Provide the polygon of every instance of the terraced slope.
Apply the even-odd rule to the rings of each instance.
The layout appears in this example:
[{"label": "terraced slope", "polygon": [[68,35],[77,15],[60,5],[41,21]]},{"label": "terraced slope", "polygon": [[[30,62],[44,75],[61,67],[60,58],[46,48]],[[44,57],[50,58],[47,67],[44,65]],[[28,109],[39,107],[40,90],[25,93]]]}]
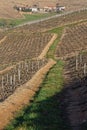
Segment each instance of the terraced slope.
[{"label": "terraced slope", "polygon": [[41,59],[43,60],[31,60],[23,61],[13,66],[5,71],[1,72],[0,75],[0,102],[5,100],[8,96],[12,95],[16,89],[22,85],[27,82],[33,77],[36,72],[47,64],[47,60],[45,59]]},{"label": "terraced slope", "polygon": [[77,11],[70,14],[63,15],[59,17],[51,18],[47,20],[38,22],[38,23],[33,24],[29,25],[28,24],[17,28],[13,30],[17,32],[23,31],[26,31],[31,32],[29,31],[33,32],[40,31],[38,32],[43,31],[44,31],[55,28],[62,26],[64,26],[70,24],[79,22],[84,21],[86,21],[87,19],[87,10],[80,10],[82,11]]},{"label": "terraced slope", "polygon": [[14,62],[18,62],[22,61],[26,59],[37,58],[41,53],[44,48],[51,39],[52,37],[52,35],[48,33],[44,33],[32,34],[31,35],[24,33],[26,34],[17,34],[17,35],[13,33],[14,34],[7,35],[7,37],[5,41],[1,44],[0,45],[0,62],[1,66],[3,64],[8,64]]},{"label": "terraced slope", "polygon": [[80,24],[70,27],[67,27],[65,30],[63,37],[61,39],[60,43],[57,48],[56,51],[56,57],[63,57],[70,56],[75,54],[79,51],[82,50],[86,50],[87,48],[87,22]]}]

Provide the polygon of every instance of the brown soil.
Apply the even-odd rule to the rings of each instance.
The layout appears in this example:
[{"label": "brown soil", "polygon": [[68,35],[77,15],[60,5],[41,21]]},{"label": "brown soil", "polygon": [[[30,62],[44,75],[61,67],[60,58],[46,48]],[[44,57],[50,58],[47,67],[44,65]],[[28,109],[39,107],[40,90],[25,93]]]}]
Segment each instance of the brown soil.
[{"label": "brown soil", "polygon": [[50,59],[48,63],[35,74],[32,79],[25,84],[21,86],[14,92],[14,94],[7,98],[4,102],[0,103],[0,130],[4,130],[3,129],[15,115],[16,112],[22,108],[27,104],[30,103],[31,98],[35,95],[36,91],[38,91],[39,88],[41,83],[42,82],[44,77],[49,70],[55,63],[56,62]]},{"label": "brown soil", "polygon": [[[43,50],[42,52],[37,59],[43,59],[44,58],[46,54],[49,49],[49,48],[57,37],[57,34],[54,34],[50,41],[48,42],[46,46]],[[15,65],[14,65],[7,67],[4,69],[0,71],[0,74],[2,74],[10,70],[16,66],[17,64],[21,63],[20,62],[18,63]],[[7,37],[6,35],[0,42],[0,43],[4,41]],[[35,59],[37,58],[32,58]]]},{"label": "brown soil", "polygon": [[12,65],[14,66],[10,66],[5,69],[0,71],[0,74],[2,74],[10,70],[16,66],[17,65]]},{"label": "brown soil", "polygon": [[81,53],[82,57],[82,61],[80,61],[79,56],[77,53],[78,59],[78,70],[76,70],[76,56],[72,56],[65,59],[64,62],[65,62],[64,65],[64,88],[61,95],[62,96],[61,99],[62,99],[61,102],[61,107],[65,121],[67,121],[68,125],[70,126],[72,130],[83,130],[85,128],[86,130],[87,118],[87,103],[86,105],[87,99],[86,101],[87,97],[87,75],[85,76],[83,72],[83,66],[85,62],[86,64],[87,58],[87,53],[85,52],[86,53]]},{"label": "brown soil", "polygon": [[[86,27],[87,23],[85,22],[77,24],[72,27],[70,27],[66,28],[65,32],[63,34],[59,44],[58,45],[56,51],[56,59],[57,57],[62,59],[65,58],[70,57],[76,55],[76,53],[78,53],[83,50],[86,51],[87,49],[87,47],[85,43],[87,35],[86,36],[86,31],[84,30],[87,30],[87,25]],[[72,37],[73,35],[73,39]],[[78,45],[77,43],[78,41]]]},{"label": "brown soil", "polygon": [[38,58],[40,59],[44,58],[46,54],[49,49],[49,48],[53,43],[57,37],[57,34],[54,34],[54,35],[49,42],[42,52]]},{"label": "brown soil", "polygon": [[6,40],[7,36],[4,36],[4,38],[0,40],[0,44]]}]

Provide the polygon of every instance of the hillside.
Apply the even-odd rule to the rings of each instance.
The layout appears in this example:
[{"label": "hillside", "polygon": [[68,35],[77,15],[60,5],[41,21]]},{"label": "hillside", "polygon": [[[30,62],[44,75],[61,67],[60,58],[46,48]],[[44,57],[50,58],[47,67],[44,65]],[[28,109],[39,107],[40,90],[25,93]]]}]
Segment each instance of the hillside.
[{"label": "hillside", "polygon": [[[17,27],[8,29],[0,33],[0,130],[72,130],[87,130],[87,69],[87,10],[78,11],[71,13],[67,13],[64,15],[60,15],[60,17],[52,18],[40,22]],[[11,118],[13,120],[10,122]],[[14,119],[12,118],[17,117]]]},{"label": "hillside", "polygon": [[20,18],[21,17],[22,18],[21,14],[19,13],[15,10],[13,8],[14,5],[20,5],[21,4],[28,5],[26,4],[30,5],[34,4],[38,4],[42,7],[43,6],[50,5],[54,5],[58,2],[61,6],[62,5],[66,7],[66,11],[70,10],[74,10],[87,7],[87,0],[77,0],[79,1],[73,0],[74,1],[66,0],[58,0],[60,1],[54,0],[49,1],[51,0],[43,0],[45,1],[39,0],[6,0],[8,1],[4,0],[0,0],[0,17],[3,18]]}]

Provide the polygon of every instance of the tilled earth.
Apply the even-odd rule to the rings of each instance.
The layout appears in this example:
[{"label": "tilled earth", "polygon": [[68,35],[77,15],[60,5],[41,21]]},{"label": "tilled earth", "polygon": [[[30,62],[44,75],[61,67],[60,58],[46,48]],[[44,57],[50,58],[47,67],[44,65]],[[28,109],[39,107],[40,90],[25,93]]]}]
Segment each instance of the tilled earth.
[{"label": "tilled earth", "polygon": [[76,70],[75,57],[70,57],[72,58],[68,58],[65,60],[64,75],[65,80],[64,89],[62,93],[62,96],[61,107],[63,110],[63,118],[67,118],[66,119],[72,130],[86,130],[87,128],[87,99],[87,76],[85,75],[84,74],[84,70],[82,66],[81,67],[79,62],[78,65],[79,63],[78,68],[78,70]]}]

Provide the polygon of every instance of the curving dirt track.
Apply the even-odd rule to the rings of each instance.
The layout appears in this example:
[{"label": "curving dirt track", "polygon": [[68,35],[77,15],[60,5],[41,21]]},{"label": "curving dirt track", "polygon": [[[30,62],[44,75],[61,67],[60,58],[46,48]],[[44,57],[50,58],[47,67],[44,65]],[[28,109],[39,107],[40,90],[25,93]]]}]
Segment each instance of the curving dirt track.
[{"label": "curving dirt track", "polygon": [[53,43],[57,37],[59,35],[55,34],[53,36],[47,45],[43,50],[41,54],[40,54],[38,58],[41,59],[46,56],[46,54],[49,49],[49,48]]}]

